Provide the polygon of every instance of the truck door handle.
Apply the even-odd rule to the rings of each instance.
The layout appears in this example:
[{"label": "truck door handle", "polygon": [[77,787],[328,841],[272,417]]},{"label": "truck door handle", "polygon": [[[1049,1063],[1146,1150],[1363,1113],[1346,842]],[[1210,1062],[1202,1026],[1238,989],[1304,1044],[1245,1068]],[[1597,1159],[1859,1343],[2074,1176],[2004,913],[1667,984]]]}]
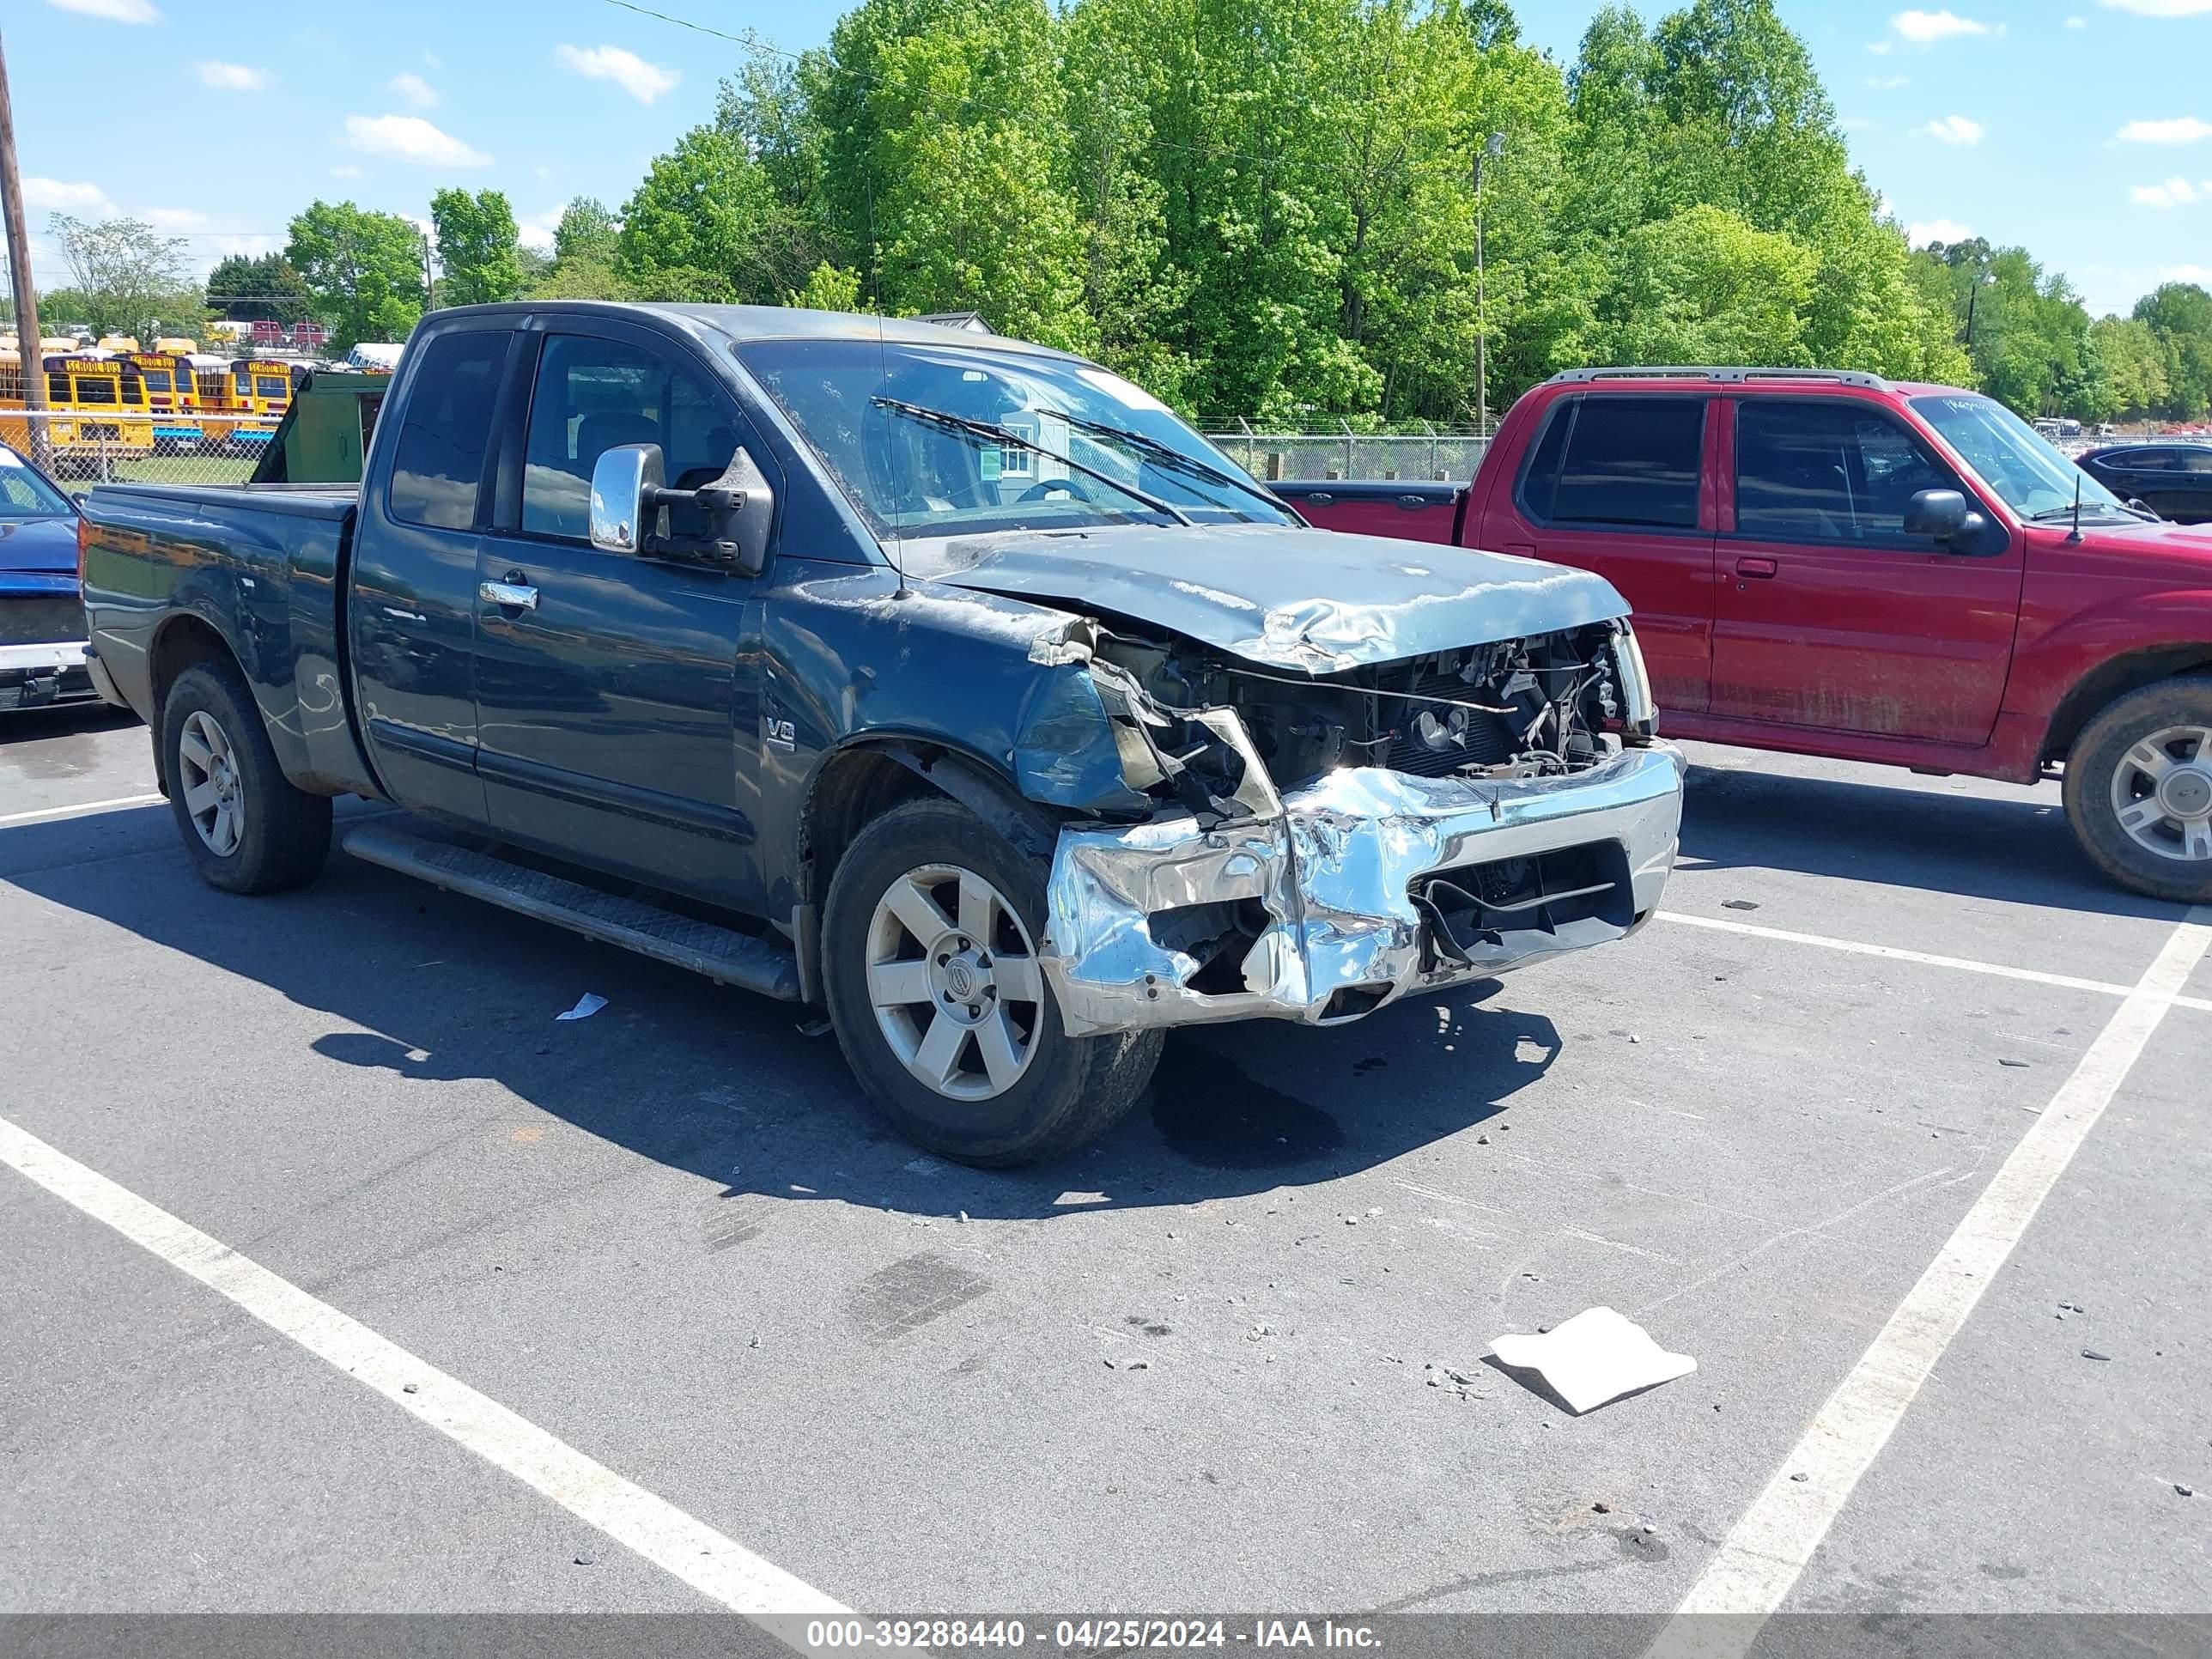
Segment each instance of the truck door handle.
[{"label": "truck door handle", "polygon": [[483,580],[479,585],[480,598],[486,603],[509,609],[534,610],[538,605],[538,591],[536,586],[503,581]]},{"label": "truck door handle", "polygon": [[1753,579],[1773,579],[1778,574],[1778,562],[1771,558],[1747,556],[1738,560],[1735,568],[1738,576]]}]

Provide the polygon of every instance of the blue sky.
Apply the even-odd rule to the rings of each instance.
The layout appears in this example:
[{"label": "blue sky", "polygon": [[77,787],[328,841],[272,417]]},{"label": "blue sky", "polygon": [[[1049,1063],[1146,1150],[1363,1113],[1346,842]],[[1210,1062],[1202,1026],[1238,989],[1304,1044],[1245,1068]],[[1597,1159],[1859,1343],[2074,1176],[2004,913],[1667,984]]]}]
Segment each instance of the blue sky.
[{"label": "blue sky", "polygon": [[[4,27],[21,167],[34,231],[55,209],[88,217],[128,212],[190,240],[198,263],[281,246],[289,216],[318,195],[422,217],[432,191],[454,183],[505,190],[529,238],[545,238],[566,199],[586,192],[618,206],[654,155],[712,110],[717,81],[744,60],[741,48],[604,0],[276,3],[268,0],[12,0]],[[1783,16],[1810,45],[1859,165],[1916,235],[1974,234],[2027,246],[2072,278],[2096,311],[2121,310],[2162,279],[2212,282],[2212,0],[2064,0],[2006,4],[1965,0],[1902,10],[1831,0],[1780,0]],[[648,0],[653,9],[796,50],[820,43],[842,7],[823,0]],[[1520,7],[1525,39],[1569,60],[1592,6],[1528,3]],[[134,68],[146,97],[107,97],[102,118],[87,119],[87,72],[111,90]],[[53,249],[33,247],[42,283],[64,278]]]}]

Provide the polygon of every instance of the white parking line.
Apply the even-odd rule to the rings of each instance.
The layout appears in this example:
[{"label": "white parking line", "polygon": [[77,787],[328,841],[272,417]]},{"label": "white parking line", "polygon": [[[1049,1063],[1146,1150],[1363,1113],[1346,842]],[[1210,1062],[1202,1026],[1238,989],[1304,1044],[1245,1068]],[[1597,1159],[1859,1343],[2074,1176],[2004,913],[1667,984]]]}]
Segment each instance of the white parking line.
[{"label": "white parking line", "polygon": [[317,1357],[539,1492],[602,1533],[732,1611],[746,1615],[845,1613],[842,1605],[282,1278],[0,1117],[0,1162],[210,1288]]},{"label": "white parking line", "polygon": [[56,821],[163,801],[166,798],[157,793],[94,802],[53,807],[0,816],[0,827]]},{"label": "white parking line", "polygon": [[[2125,998],[2141,994],[2140,987],[1925,952],[1681,913],[1659,912],[1656,919],[1679,924],[1886,959],[1910,962]],[[2203,1011],[2212,1011],[2212,999],[2180,995],[2178,991],[2167,997],[2172,1005]]]},{"label": "white parking line", "polygon": [[1646,1659],[1737,1659],[1754,1644],[1766,1620],[1784,1601],[1853,1492],[2139,1058],[2188,977],[2212,945],[2212,908],[2199,907],[2175,931],[2052,1101],[2008,1155],[1936,1258],[1729,1534],[1648,1651]]}]

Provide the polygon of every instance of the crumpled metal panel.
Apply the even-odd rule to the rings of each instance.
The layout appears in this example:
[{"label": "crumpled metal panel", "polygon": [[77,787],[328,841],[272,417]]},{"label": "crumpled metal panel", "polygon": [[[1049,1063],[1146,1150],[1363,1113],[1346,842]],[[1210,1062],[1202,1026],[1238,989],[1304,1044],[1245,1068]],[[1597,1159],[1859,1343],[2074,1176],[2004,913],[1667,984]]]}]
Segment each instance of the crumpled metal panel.
[{"label": "crumpled metal panel", "polygon": [[961,588],[1141,620],[1258,665],[1310,673],[1330,673],[1462,647],[1474,641],[1529,637],[1623,617],[1630,607],[1608,581],[1592,573],[1510,556],[1304,528],[1257,525],[1200,525],[1165,533],[1155,526],[1102,526],[1066,536],[1006,535],[911,541],[904,545],[908,574]]},{"label": "crumpled metal panel", "polygon": [[[1049,883],[1045,966],[1071,1034],[1268,1017],[1319,1023],[1337,991],[1353,987],[1376,994],[1369,1011],[1410,990],[1460,984],[1620,934],[1595,922],[1556,937],[1516,934],[1486,960],[1423,970],[1420,917],[1409,897],[1413,881],[1428,872],[1613,839],[1626,849],[1637,916],[1654,909],[1672,866],[1680,825],[1683,763],[1678,751],[1662,744],[1632,749],[1574,776],[1501,781],[1417,778],[1376,768],[1340,769],[1285,797],[1280,817],[1208,830],[1184,815],[1121,829],[1063,829]],[[1211,995],[1188,988],[1199,961],[1153,939],[1150,919],[1165,909],[1244,898],[1261,901],[1271,921],[1243,963],[1244,990]]]}]

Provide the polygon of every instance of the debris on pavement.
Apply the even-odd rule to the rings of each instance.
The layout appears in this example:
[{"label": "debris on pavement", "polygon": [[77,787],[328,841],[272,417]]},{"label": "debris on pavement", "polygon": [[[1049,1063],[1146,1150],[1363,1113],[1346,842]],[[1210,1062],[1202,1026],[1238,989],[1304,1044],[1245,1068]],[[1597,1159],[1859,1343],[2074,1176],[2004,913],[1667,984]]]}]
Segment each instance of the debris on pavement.
[{"label": "debris on pavement", "polygon": [[2177,1495],[2185,1498],[2194,1496],[2194,1488],[2185,1484],[2175,1483],[2173,1489]]},{"label": "debris on pavement", "polygon": [[1501,1335],[1492,1345],[1496,1358],[1506,1367],[1534,1370],[1573,1413],[1581,1414],[1619,1397],[1690,1374],[1697,1369],[1694,1358],[1662,1350],[1642,1328],[1612,1308],[1601,1306],[1579,1313],[1547,1333]]},{"label": "debris on pavement", "polygon": [[2091,1348],[2085,1348],[2081,1351],[2081,1357],[2094,1361],[2106,1362],[2112,1358],[2109,1354]]},{"label": "debris on pavement", "polygon": [[584,1019],[595,1014],[607,1006],[607,1000],[595,993],[585,993],[573,1007],[556,1016],[557,1021],[563,1022]]},{"label": "debris on pavement", "polygon": [[1761,908],[1757,902],[1737,898],[1723,901],[1723,908],[1741,911],[1753,911]]},{"label": "debris on pavement", "polygon": [[2010,1068],[2028,1068],[2031,1063],[2024,1059],[2004,1057],[1998,1061],[2001,1066]]},{"label": "debris on pavement", "polygon": [[800,1024],[796,1028],[799,1035],[810,1037],[817,1037],[830,1033],[832,1029],[830,1021],[825,1018],[817,1018]]}]

